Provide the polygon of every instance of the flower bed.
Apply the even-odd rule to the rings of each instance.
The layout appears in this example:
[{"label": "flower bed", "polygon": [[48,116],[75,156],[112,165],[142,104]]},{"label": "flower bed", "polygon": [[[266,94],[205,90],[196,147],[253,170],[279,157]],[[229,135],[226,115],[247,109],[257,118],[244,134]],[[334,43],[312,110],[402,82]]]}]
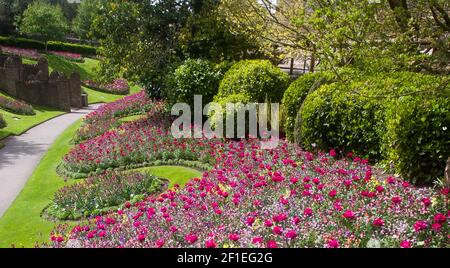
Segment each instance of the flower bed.
[{"label": "flower bed", "polygon": [[115,167],[122,167],[140,163],[150,163],[154,161],[177,159],[197,161],[214,165],[213,169],[205,173],[202,178],[193,180],[181,189],[177,187],[157,196],[151,196],[134,204],[126,203],[125,208],[104,217],[98,217],[87,225],[77,226],[63,236],[64,230],[57,228],[52,236],[53,247],[63,247],[68,242],[84,247],[300,247],[446,247],[449,236],[449,189],[417,188],[402,180],[379,172],[370,166],[367,161],[359,158],[335,159],[336,152],[312,154],[286,142],[273,150],[260,150],[258,141],[224,142],[220,140],[190,139],[173,139],[168,132],[168,120],[162,115],[151,120],[127,124],[77,146],[64,159],[63,168],[69,172],[87,173]]},{"label": "flower bed", "polygon": [[108,84],[103,84],[90,80],[83,81],[83,86],[90,88],[94,90],[109,93],[111,94],[126,95],[130,93],[130,89],[128,83],[128,81],[124,79],[117,79],[112,82]]},{"label": "flower bed", "polygon": [[30,59],[35,60],[39,59],[40,55],[36,49],[29,49],[21,48],[6,46],[0,46],[1,53],[2,52],[8,54],[16,55],[21,57]]},{"label": "flower bed", "polygon": [[69,60],[82,63],[83,61],[84,63],[84,59],[82,55],[77,53],[66,52],[62,51],[50,51],[49,53],[57,56],[62,57]]},{"label": "flower bed", "polygon": [[102,106],[94,112],[88,115],[84,120],[84,124],[78,131],[75,138],[75,142],[81,142],[93,138],[102,134],[112,128],[116,127],[120,124],[119,119],[121,117],[147,113],[152,114],[161,111],[165,108],[165,102],[155,102],[147,97],[145,91],[142,91],[138,93],[124,98],[112,103],[106,104]]},{"label": "flower bed", "polygon": [[32,106],[22,101],[16,100],[2,96],[0,96],[0,108],[13,113],[23,115],[35,115],[35,113]]},{"label": "flower bed", "polygon": [[55,195],[52,203],[45,211],[47,216],[61,220],[74,220],[103,213],[127,201],[132,200],[136,201],[143,197],[143,194],[152,194],[156,192],[161,191],[164,184],[162,180],[151,175],[134,172],[124,172],[108,171],[103,174],[88,178],[86,181],[62,188]]}]

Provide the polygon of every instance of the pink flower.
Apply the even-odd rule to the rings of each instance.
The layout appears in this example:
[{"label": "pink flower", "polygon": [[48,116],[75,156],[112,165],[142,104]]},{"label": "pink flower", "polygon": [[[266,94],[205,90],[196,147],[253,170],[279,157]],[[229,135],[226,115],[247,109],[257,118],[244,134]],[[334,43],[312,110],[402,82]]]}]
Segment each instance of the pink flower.
[{"label": "pink flower", "polygon": [[329,154],[331,157],[335,157],[337,155],[335,150],[333,149],[331,150],[330,150]]},{"label": "pink flower", "polygon": [[431,204],[431,200],[428,198],[426,197],[422,199],[422,203],[423,203],[425,207],[429,207]]},{"label": "pink flower", "polygon": [[283,233],[283,229],[279,226],[275,226],[273,229],[273,233],[279,235],[281,235]]},{"label": "pink flower", "polygon": [[403,248],[411,248],[411,243],[407,240],[402,240],[404,241],[400,242],[400,247]]},{"label": "pink flower", "polygon": [[267,243],[267,248],[278,248],[277,242],[273,240],[269,240]]},{"label": "pink flower", "polygon": [[264,222],[264,226],[268,227],[272,227],[273,225],[273,223],[269,220],[265,220]]},{"label": "pink flower", "polygon": [[252,239],[252,243],[255,244],[259,244],[263,243],[264,239],[263,241],[263,238],[259,237],[255,237]]},{"label": "pink flower", "polygon": [[340,245],[338,241],[334,239],[329,239],[331,240],[328,240],[327,244],[327,248],[339,248]]},{"label": "pink flower", "polygon": [[439,213],[435,215],[434,218],[434,223],[445,223],[446,221],[446,216],[444,214],[440,213]]},{"label": "pink flower", "polygon": [[402,201],[401,197],[395,196],[391,199],[393,203],[394,204],[398,204],[402,202]]},{"label": "pink flower", "polygon": [[295,239],[297,236],[297,232],[295,230],[291,230],[286,233],[286,238],[291,239]]},{"label": "pink flower", "polygon": [[337,192],[334,188],[334,190],[331,190],[328,195],[330,198],[334,198],[337,194]]},{"label": "pink flower", "polygon": [[426,222],[424,221],[418,221],[414,224],[414,228],[416,232],[419,232],[426,229],[428,226]]},{"label": "pink flower", "polygon": [[230,235],[229,234],[229,238],[231,241],[235,241],[239,240],[239,235],[235,233],[234,233]]},{"label": "pink flower", "polygon": [[373,225],[377,227],[381,227],[384,226],[384,220],[380,218],[378,218],[373,221]]},{"label": "pink flower", "polygon": [[194,234],[189,234],[185,236],[185,241],[189,243],[190,244],[194,244],[198,239],[198,237]]},{"label": "pink flower", "polygon": [[164,247],[165,243],[164,239],[160,239],[156,241],[156,246],[157,248],[161,248]]},{"label": "pink flower", "polygon": [[356,217],[353,211],[351,210],[346,210],[343,215],[343,217],[350,220],[354,220]]},{"label": "pink flower", "polygon": [[292,177],[290,180],[292,184],[294,184],[298,183],[299,179],[296,177]]},{"label": "pink flower", "polygon": [[217,245],[213,239],[209,239],[211,240],[207,240],[205,243],[205,247],[208,248],[216,248],[217,246]]},{"label": "pink flower", "polygon": [[246,219],[246,223],[248,226],[252,226],[256,219],[253,217],[249,217]]},{"label": "pink flower", "polygon": [[435,224],[432,224],[431,228],[436,232],[440,231],[442,226],[442,225],[438,223],[433,223]]},{"label": "pink flower", "polygon": [[273,218],[274,222],[278,223],[283,221],[287,219],[287,215],[283,213],[273,216]]},{"label": "pink flower", "polygon": [[295,216],[294,216],[292,220],[292,221],[294,225],[298,225],[300,222],[301,221],[299,217]]},{"label": "pink flower", "polygon": [[145,240],[146,238],[147,237],[143,234],[138,235],[138,239],[137,237],[138,241],[140,241],[141,242]]},{"label": "pink flower", "polygon": [[385,190],[383,186],[379,185],[377,186],[376,187],[376,191],[379,193],[381,193]]},{"label": "pink flower", "polygon": [[313,210],[310,208],[306,208],[304,211],[304,215],[308,217],[311,217],[313,214]]}]

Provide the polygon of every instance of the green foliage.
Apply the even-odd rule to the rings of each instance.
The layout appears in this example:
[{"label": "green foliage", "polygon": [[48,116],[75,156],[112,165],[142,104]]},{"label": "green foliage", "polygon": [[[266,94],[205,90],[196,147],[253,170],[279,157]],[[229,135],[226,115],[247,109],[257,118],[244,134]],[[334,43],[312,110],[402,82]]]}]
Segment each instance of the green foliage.
[{"label": "green foliage", "polygon": [[307,148],[315,148],[327,150],[331,148],[338,148],[342,150],[351,150],[361,156],[393,163],[397,172],[417,183],[427,183],[443,175],[445,159],[448,155],[449,96],[448,79],[440,77],[408,72],[393,73],[383,73],[373,76],[359,78],[353,81],[335,83],[323,86],[309,95],[305,100],[296,123],[300,126],[298,130],[301,144]]},{"label": "green foliage", "polygon": [[145,194],[151,194],[161,190],[163,185],[163,181],[151,175],[133,172],[127,172],[107,171],[106,173],[88,178],[86,181],[65,187],[56,192],[54,197],[53,202],[47,210],[47,214],[52,217],[62,220],[76,220],[82,217],[93,216],[108,211],[117,206]]},{"label": "green foliage", "polygon": [[26,35],[37,36],[43,39],[47,45],[48,40],[56,40],[64,38],[65,35],[68,29],[67,21],[60,7],[51,5],[46,2],[42,1],[36,1],[29,5],[18,22],[21,33]]},{"label": "green foliage", "polygon": [[22,38],[15,38],[3,36],[0,36],[0,45],[15,47],[24,48],[43,50],[45,49],[45,44],[39,41],[30,39]]},{"label": "green foliage", "polygon": [[6,122],[3,118],[2,114],[0,114],[0,129],[3,128],[5,128],[7,126]]},{"label": "green foliage", "polygon": [[86,39],[91,37],[95,35],[92,30],[93,23],[98,13],[99,4],[97,0],[92,0],[88,1],[82,1],[78,7],[76,16],[73,22],[73,29],[76,34],[81,38]]},{"label": "green foliage", "polygon": [[[96,54],[97,48],[92,46],[68,43],[57,41],[49,41],[47,45],[49,50],[54,51],[62,51],[81,54],[87,56],[95,56]],[[36,40],[24,38],[16,38],[10,37],[0,36],[0,45],[16,47],[23,48],[35,49],[40,50],[45,50],[45,43]]]},{"label": "green foliage", "polygon": [[188,59],[173,72],[172,79],[172,86],[168,87],[165,94],[171,104],[180,102],[184,103],[193,104],[194,95],[202,95],[204,104],[212,101],[213,97],[217,93],[221,74],[212,67],[210,62],[206,60],[196,59],[198,60]]},{"label": "green foliage", "polygon": [[[251,97],[247,93],[243,92],[244,93],[238,93],[229,95],[222,97],[218,96],[214,97],[214,102],[218,104],[222,109],[222,111],[217,111],[211,108],[208,112],[209,121],[214,130],[218,125],[222,123],[224,127],[223,132],[224,130],[224,134],[226,130],[226,123],[229,116],[234,118],[235,133],[237,133],[236,125],[237,119],[237,114],[241,109],[245,109],[246,104],[251,103]],[[230,103],[235,104],[232,110],[226,105]]]},{"label": "green foliage", "polygon": [[382,146],[386,154],[386,159],[393,162],[397,171],[407,178],[408,178],[419,184],[429,183],[436,179],[442,177],[447,159],[450,155],[450,88],[447,84],[447,88],[434,94],[429,92],[423,94],[406,96],[400,98],[391,105],[387,111],[386,124],[387,125],[385,139]]},{"label": "green foliage", "polygon": [[352,82],[349,86],[342,83],[335,83],[323,86],[306,97],[300,116],[301,120],[299,124],[301,127],[300,131],[301,143],[307,148],[312,148],[315,146],[320,149],[340,148],[346,150],[351,150],[359,155],[374,158],[379,158],[380,154],[379,148],[381,140],[380,136],[383,124],[383,119],[379,116],[380,107],[380,103],[368,96],[370,89],[364,86],[364,83],[358,82]]},{"label": "green foliage", "polygon": [[58,51],[62,51],[81,54],[87,56],[95,56],[97,52],[97,48],[92,46],[86,45],[68,43],[55,41],[49,41],[48,44],[48,49],[51,50]]},{"label": "green foliage", "polygon": [[293,82],[285,92],[282,100],[283,114],[283,123],[287,138],[291,141],[295,140],[294,139],[294,130],[296,118],[299,111],[304,101],[308,94],[318,88],[323,84],[328,82],[331,78],[331,74],[324,72],[317,73],[309,73],[302,76]]},{"label": "green foliage", "polygon": [[220,84],[218,95],[220,98],[235,94],[242,93],[247,94],[252,102],[265,103],[266,101],[273,102],[280,102],[284,92],[288,86],[290,79],[288,75],[284,73],[277,67],[267,60],[243,60],[233,65],[229,71],[225,75]]}]

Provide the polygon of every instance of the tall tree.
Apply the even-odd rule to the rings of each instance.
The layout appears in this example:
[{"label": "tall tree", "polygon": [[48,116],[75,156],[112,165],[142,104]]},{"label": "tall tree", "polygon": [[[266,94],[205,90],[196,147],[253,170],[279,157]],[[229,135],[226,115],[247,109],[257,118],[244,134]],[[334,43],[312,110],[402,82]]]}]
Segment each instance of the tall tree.
[{"label": "tall tree", "polygon": [[42,39],[45,43],[46,51],[47,47],[48,41],[62,39],[65,35],[68,29],[67,22],[62,10],[59,6],[55,6],[43,1],[37,1],[28,6],[28,7],[23,14],[18,20],[19,29],[22,34],[33,36]]}]

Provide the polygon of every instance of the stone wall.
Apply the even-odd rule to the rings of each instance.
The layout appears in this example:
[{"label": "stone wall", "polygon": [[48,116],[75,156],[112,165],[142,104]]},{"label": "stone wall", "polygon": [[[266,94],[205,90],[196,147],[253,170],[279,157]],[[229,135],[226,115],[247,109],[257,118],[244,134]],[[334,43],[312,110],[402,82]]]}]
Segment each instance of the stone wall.
[{"label": "stone wall", "polygon": [[54,71],[50,74],[49,73],[47,60],[44,58],[39,59],[37,64],[33,65],[23,64],[21,57],[8,56],[0,54],[0,89],[12,96],[30,103],[47,106],[70,112],[71,107],[82,108],[81,85],[80,74],[74,73],[68,78],[62,73]]}]

